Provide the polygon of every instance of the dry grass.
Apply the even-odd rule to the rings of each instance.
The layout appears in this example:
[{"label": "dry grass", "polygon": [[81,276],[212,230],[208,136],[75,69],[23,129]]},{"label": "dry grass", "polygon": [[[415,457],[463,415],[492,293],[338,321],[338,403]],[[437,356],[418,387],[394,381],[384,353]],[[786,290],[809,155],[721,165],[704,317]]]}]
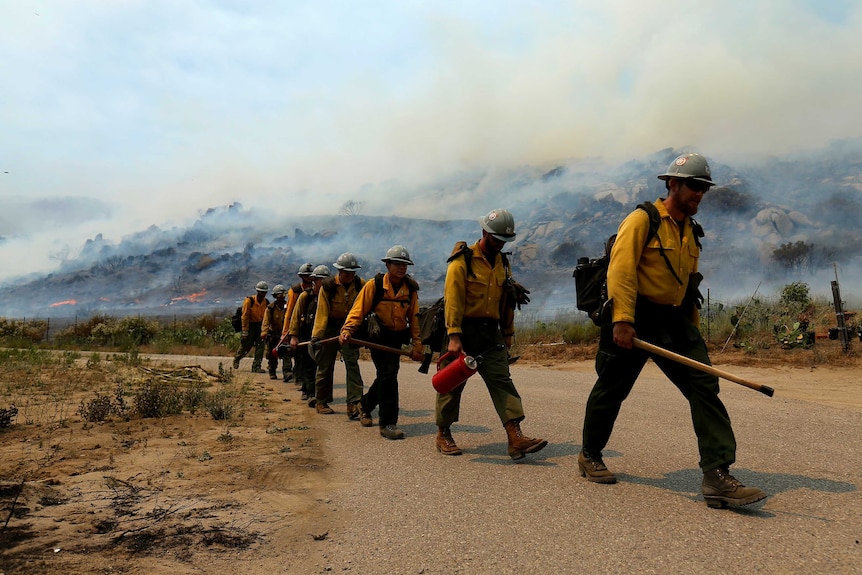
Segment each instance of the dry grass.
[{"label": "dry grass", "polygon": [[[306,422],[307,407],[272,401],[272,385],[209,370],[151,364],[148,360],[129,361],[129,356],[98,355],[89,357],[35,350],[0,350],[0,409],[14,404],[19,410],[11,425],[0,429],[0,562],[8,572],[51,573],[137,572],[175,574],[176,569],[154,569],[152,561],[187,565],[196,572],[207,571],[208,557],[259,547],[269,534],[300,518],[275,513],[261,494],[306,488],[322,467],[314,429]],[[152,390],[163,390],[171,408],[164,416],[144,418],[135,408],[137,393],[146,387],[147,407],[160,400]],[[221,412],[230,411],[226,419],[216,420],[204,405],[201,391],[218,400]],[[188,390],[198,399],[198,409],[190,408]]]}]

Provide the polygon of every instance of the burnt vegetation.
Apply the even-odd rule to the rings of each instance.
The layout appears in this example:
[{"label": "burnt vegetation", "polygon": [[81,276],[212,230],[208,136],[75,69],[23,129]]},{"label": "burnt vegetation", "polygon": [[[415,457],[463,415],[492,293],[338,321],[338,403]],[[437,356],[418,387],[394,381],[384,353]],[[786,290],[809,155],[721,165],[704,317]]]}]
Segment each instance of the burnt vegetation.
[{"label": "burnt vegetation", "polygon": [[[607,169],[589,162],[514,170],[501,176],[476,173],[438,182],[423,192],[434,205],[430,213],[446,213],[448,219],[437,220],[363,215],[364,203],[353,199],[333,208],[332,215],[282,220],[238,204],[201,211],[199,219],[186,229],[163,230],[155,226],[129,235],[116,244],[99,235],[87,241],[77,259],[64,258],[58,272],[0,287],[0,310],[11,317],[133,313],[153,315],[181,309],[185,314],[233,308],[259,280],[290,285],[296,282],[295,270],[304,262],[332,264],[343,251],[352,251],[363,265],[360,275],[366,278],[381,270],[380,255],[393,244],[406,244],[416,265],[409,270],[422,286],[421,296],[426,303],[440,296],[447,258],[456,240],[475,241],[481,234],[475,218],[492,207],[507,207],[516,215],[518,240],[511,245],[513,266],[533,293],[534,306],[571,284],[571,271],[579,256],[600,256],[605,240],[639,202],[653,201],[667,192],[656,176],[681,151],[669,148]],[[714,288],[734,290],[756,270],[766,279],[806,279],[836,263],[853,269],[862,254],[861,151],[857,142],[834,146],[827,158],[774,159],[756,167],[737,168],[714,162],[713,178],[721,184],[705,195],[697,218],[706,230],[702,271]],[[60,307],[50,307],[63,301],[75,301]],[[462,198],[475,196],[475,206]],[[758,218],[764,214],[768,221],[762,226]],[[182,296],[203,293],[192,300]]]}]

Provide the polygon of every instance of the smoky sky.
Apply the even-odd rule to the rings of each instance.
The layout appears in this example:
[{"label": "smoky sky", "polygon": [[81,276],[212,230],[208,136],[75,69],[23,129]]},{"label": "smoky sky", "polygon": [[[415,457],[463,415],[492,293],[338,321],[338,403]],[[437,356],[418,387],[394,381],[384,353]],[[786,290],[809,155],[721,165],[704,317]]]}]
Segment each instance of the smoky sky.
[{"label": "smoky sky", "polygon": [[[522,166],[548,167],[573,158],[601,168],[668,147],[690,146],[723,163],[783,155],[862,135],[862,117],[858,113],[862,63],[862,2],[833,0],[827,3],[799,0],[698,2],[662,1],[435,2],[431,3],[322,1],[281,3],[58,0],[5,3],[0,8],[0,173],[2,278],[52,269],[58,254],[73,253],[98,232],[113,240],[155,224],[165,228],[190,222],[204,209],[237,201],[291,215],[335,213],[345,200],[361,200],[369,214],[449,218],[469,202],[458,194],[486,193],[492,209],[494,175]],[[417,190],[441,190],[447,201],[421,203],[410,195]]]}]

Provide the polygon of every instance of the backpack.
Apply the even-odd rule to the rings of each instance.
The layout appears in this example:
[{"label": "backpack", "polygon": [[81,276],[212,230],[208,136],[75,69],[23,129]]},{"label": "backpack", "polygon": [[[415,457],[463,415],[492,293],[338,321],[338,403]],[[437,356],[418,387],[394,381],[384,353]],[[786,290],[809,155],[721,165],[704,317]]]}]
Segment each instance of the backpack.
[{"label": "backpack", "polygon": [[[617,236],[616,232],[607,239],[603,256],[596,258],[580,257],[573,273],[576,290],[576,306],[578,310],[587,312],[593,323],[598,326],[602,323],[602,310],[608,299],[607,288],[607,274],[611,250]],[[644,202],[636,207],[645,211],[649,217],[649,229],[644,245],[648,244],[657,233],[661,219],[657,209],[651,202]],[[670,268],[677,280],[681,282],[668,262]],[[663,257],[668,261],[661,247]]]},{"label": "backpack", "polygon": [[444,339],[446,335],[444,307],[444,298],[440,297],[437,301],[432,304],[420,306],[418,313],[419,329],[419,335],[423,344],[429,346],[431,352],[441,352]]},{"label": "backpack", "polygon": [[[234,330],[234,331],[238,333],[242,331],[242,314],[243,306],[238,306],[234,314],[231,318],[231,324]],[[247,296],[246,300],[249,299],[254,296]]]}]

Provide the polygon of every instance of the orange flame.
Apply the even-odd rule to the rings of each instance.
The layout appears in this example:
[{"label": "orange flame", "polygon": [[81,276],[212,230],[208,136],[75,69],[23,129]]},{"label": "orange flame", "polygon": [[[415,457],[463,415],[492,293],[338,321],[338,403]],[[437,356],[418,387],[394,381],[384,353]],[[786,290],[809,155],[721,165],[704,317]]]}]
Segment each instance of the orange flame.
[{"label": "orange flame", "polygon": [[64,305],[73,305],[77,304],[77,301],[73,299],[69,300],[66,300],[54,303],[48,306],[52,308],[57,307]]},{"label": "orange flame", "polygon": [[206,295],[207,291],[205,287],[202,291],[183,296],[177,297],[171,299],[171,305],[180,301],[186,301],[194,303],[202,301]]}]

